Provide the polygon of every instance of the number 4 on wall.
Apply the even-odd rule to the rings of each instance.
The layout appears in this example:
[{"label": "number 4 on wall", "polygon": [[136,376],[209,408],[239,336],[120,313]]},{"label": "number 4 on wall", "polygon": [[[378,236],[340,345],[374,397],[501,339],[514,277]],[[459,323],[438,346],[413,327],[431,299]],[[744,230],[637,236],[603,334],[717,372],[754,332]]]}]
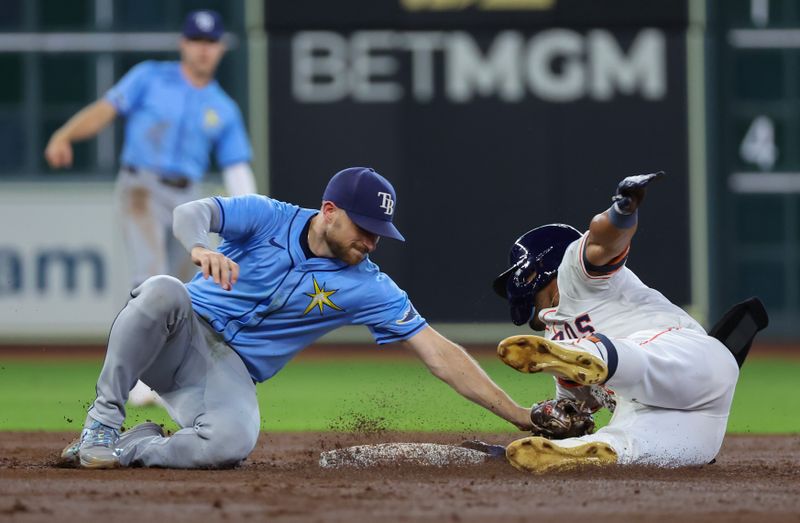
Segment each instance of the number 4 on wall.
[{"label": "number 4 on wall", "polygon": [[778,150],[775,144],[775,133],[773,121],[768,117],[762,115],[755,118],[748,129],[741,143],[739,151],[743,161],[756,165],[762,170],[766,171],[772,169],[776,162],[778,155]]},{"label": "number 4 on wall", "polygon": [[751,20],[756,27],[764,27],[768,25],[769,21],[769,0],[751,0]]}]

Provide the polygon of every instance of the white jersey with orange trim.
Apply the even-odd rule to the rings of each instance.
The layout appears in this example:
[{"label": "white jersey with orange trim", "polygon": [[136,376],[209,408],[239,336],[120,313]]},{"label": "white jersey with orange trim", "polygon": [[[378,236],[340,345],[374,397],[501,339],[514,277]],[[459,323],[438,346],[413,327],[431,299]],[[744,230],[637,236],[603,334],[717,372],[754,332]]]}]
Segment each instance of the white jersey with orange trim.
[{"label": "white jersey with orange trim", "polygon": [[617,260],[612,260],[610,265],[619,264],[613,272],[597,276],[589,274],[584,257],[584,248],[589,233],[585,233],[582,237],[571,244],[567,249],[558,270],[557,283],[560,296],[558,307],[540,310],[539,317],[546,326],[545,335],[548,339],[559,340],[575,339],[597,332],[616,338],[630,338],[641,341],[668,329],[687,328],[706,334],[705,330],[683,310],[672,303],[659,292],[647,286],[631,271],[624,264],[627,251]]},{"label": "white jersey with orange trim", "polygon": [[584,253],[588,232],[568,247],[558,270],[557,282],[560,295],[558,307],[540,311],[539,318],[546,324],[546,338],[566,341],[596,333],[606,335],[615,355],[614,368],[604,386],[580,387],[556,380],[557,397],[587,401],[590,408],[607,407],[615,413],[608,424],[593,434],[559,440],[559,445],[570,446],[601,440],[614,448],[620,464],[640,464],[673,467],[708,463],[718,452],[723,440],[738,372],[736,361],[722,343],[708,335],[696,321],[657,291],[646,286],[625,265],[627,251],[604,267],[588,268]]}]

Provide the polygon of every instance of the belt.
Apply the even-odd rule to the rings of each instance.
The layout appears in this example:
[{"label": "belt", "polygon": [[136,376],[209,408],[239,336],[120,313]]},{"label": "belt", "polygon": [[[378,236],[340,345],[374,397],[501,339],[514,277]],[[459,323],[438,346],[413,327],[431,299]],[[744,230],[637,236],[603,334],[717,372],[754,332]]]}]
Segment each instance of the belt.
[{"label": "belt", "polygon": [[[167,176],[154,172],[156,175],[160,183],[166,186],[179,189],[186,189],[193,183],[190,179],[181,175],[177,175]],[[123,165],[122,169],[130,173],[135,175],[139,173],[140,169],[134,166],[128,165]]]}]

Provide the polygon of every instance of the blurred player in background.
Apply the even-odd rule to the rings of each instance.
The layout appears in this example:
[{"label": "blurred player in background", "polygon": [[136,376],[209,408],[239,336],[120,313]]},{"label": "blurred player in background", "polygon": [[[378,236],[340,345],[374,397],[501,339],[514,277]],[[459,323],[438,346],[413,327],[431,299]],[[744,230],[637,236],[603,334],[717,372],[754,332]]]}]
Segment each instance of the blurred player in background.
[{"label": "blurred player in background", "polygon": [[[146,61],[135,66],[102,98],[84,108],[53,134],[45,150],[45,158],[52,168],[70,167],[73,160],[72,143],[94,137],[120,114],[126,118],[120,170],[115,193],[128,253],[131,288],[135,288],[151,276],[165,273],[187,280],[191,266],[186,252],[171,234],[173,208],[198,198],[198,185],[208,169],[211,151],[222,170],[226,191],[233,196],[255,192],[255,180],[250,166],[251,150],[239,108],[213,78],[224,51],[222,17],[215,11],[201,10],[189,13],[185,20],[180,45],[180,62]],[[139,381],[130,396],[131,403],[140,405],[155,402],[156,395]]]}]

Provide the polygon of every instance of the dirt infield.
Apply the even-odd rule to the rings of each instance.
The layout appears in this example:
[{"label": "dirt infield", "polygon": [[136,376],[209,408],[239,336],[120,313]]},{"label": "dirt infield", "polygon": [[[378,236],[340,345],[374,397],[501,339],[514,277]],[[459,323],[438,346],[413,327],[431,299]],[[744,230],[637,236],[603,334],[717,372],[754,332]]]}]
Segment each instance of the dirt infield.
[{"label": "dirt infield", "polygon": [[[329,434],[263,434],[253,455],[238,469],[215,471],[190,471],[147,469],[96,471],[57,468],[54,458],[74,434],[38,433],[0,433],[0,521],[116,521],[291,521],[452,521],[456,522],[555,521],[718,521],[800,521],[800,436],[729,436],[715,465],[675,470],[640,468],[591,469],[537,477],[521,473],[502,462],[462,468],[393,467],[361,471],[320,469],[317,462],[320,451],[349,445],[393,441],[456,443],[475,434],[434,434],[384,433],[375,435]],[[497,443],[508,442],[508,435],[482,435],[483,439]]]}]

